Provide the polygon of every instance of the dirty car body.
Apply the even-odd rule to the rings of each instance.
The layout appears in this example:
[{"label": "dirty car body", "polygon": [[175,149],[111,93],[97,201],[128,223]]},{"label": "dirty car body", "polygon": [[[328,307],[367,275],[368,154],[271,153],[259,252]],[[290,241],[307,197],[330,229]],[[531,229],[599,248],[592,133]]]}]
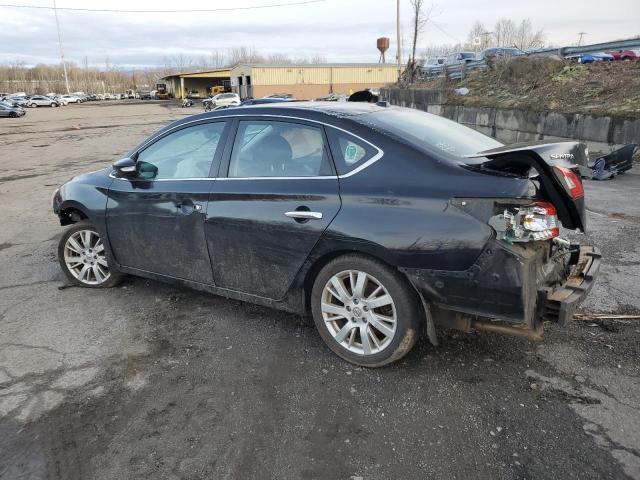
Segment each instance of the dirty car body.
[{"label": "dirty car body", "polygon": [[[390,320],[403,312],[404,303],[413,303],[432,341],[436,343],[435,326],[492,330],[539,338],[544,318],[564,325],[591,286],[600,264],[600,253],[593,247],[571,244],[558,238],[560,223],[566,228],[585,230],[584,195],[574,158],[586,155],[585,147],[577,142],[509,147],[449,120],[413,110],[369,104],[339,104],[321,102],[251,106],[202,114],[174,122],[141,143],[111,168],[75,177],[54,194],[53,208],[63,225],[90,221],[101,238],[111,271],[177,283],[220,295],[307,315],[317,307],[340,340],[349,332],[345,351],[329,346],[346,360],[374,367],[398,359],[399,352],[383,358],[384,332],[400,331]],[[325,269],[344,258],[377,269],[366,278],[383,287],[387,273],[405,289],[406,297],[392,305],[382,324],[369,339],[364,317],[353,317],[355,331],[338,319],[346,310],[359,312],[356,295],[361,267],[342,268],[353,277],[345,280],[347,301],[330,307],[340,316],[325,316],[326,290],[319,289],[322,305],[313,292]],[[156,155],[170,139],[195,129],[214,129],[216,133],[193,137],[188,145],[192,147],[214,141],[216,145],[190,167],[172,166]],[[277,151],[286,160],[263,162]],[[184,154],[175,152],[177,163]],[[374,359],[367,364],[366,352]]]}]

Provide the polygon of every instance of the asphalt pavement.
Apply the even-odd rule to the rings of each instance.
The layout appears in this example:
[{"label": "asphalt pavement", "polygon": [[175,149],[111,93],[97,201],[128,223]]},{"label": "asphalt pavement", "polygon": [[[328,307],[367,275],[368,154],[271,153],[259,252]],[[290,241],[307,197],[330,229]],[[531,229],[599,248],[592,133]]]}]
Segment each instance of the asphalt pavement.
[{"label": "asphalt pavement", "polygon": [[[74,175],[109,165],[145,136],[174,119],[198,111],[164,103],[106,102],[30,110],[24,119],[0,119],[0,419],[0,479],[532,479],[640,479],[640,321],[575,321],[566,328],[548,327],[542,343],[491,334],[440,332],[441,346],[433,347],[423,338],[407,358],[385,369],[362,369],[346,363],[326,349],[309,319],[138,278],[130,278],[117,288],[104,290],[68,288],[56,259],[57,242],[63,230],[49,206],[53,189]],[[589,232],[581,238],[600,247],[605,257],[601,274],[583,309],[597,313],[640,313],[640,168],[607,182],[586,182]]]}]

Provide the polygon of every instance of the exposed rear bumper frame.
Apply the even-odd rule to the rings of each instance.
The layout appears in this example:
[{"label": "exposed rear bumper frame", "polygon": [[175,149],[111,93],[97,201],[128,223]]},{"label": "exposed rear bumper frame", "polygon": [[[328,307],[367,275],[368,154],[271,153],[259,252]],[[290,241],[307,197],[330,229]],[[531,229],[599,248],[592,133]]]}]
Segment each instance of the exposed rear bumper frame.
[{"label": "exposed rear bumper frame", "polygon": [[597,247],[589,246],[581,246],[578,261],[569,277],[565,283],[549,292],[546,292],[546,301],[539,308],[543,309],[541,313],[543,319],[556,322],[561,326],[566,326],[571,319],[577,307],[591,290],[593,286],[601,264],[602,258],[600,251]]}]

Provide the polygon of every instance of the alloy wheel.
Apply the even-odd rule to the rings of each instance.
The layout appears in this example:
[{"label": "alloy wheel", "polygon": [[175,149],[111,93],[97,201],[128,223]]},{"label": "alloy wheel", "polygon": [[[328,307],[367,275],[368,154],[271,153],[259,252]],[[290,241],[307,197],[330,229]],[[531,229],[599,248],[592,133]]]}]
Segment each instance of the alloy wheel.
[{"label": "alloy wheel", "polygon": [[100,285],[108,280],[111,274],[108,266],[103,243],[98,233],[92,230],[79,230],[71,235],[67,240],[64,246],[64,261],[67,268],[71,275],[83,284],[90,285]]},{"label": "alloy wheel", "polygon": [[387,348],[394,338],[397,327],[397,318],[396,309],[393,299],[383,284],[370,274],[357,270],[345,270],[332,276],[324,287],[321,298],[321,313],[326,326],[329,332],[340,345],[351,352],[361,355],[370,355],[378,353]]}]

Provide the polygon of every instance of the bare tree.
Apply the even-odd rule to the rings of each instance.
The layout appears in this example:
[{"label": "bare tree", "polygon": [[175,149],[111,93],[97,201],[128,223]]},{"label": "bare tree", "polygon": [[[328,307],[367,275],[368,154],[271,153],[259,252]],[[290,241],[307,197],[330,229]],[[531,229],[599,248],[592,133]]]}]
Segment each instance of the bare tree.
[{"label": "bare tree", "polygon": [[415,63],[416,57],[416,50],[419,36],[435,9],[435,5],[431,5],[425,12],[425,0],[410,0],[413,18],[412,19],[412,48],[411,61]]},{"label": "bare tree", "polygon": [[532,48],[544,47],[545,41],[543,29],[538,30],[534,30],[532,23],[528,18],[523,20],[518,24],[513,19],[504,18],[498,20],[494,26],[493,32],[488,32],[484,25],[480,22],[476,21],[469,32],[467,38],[466,48],[474,48],[474,40],[477,36],[481,38],[481,43],[480,48],[499,47],[516,47],[524,50]]},{"label": "bare tree", "polygon": [[310,57],[309,62],[312,64],[318,64],[327,63],[327,58],[325,55],[321,54],[315,54]]},{"label": "bare tree", "polygon": [[532,22],[528,19],[523,19],[517,29],[516,32],[514,45],[523,50],[533,48],[539,48],[544,46],[545,41],[545,37],[543,29],[535,30],[533,29]]},{"label": "bare tree", "polygon": [[254,47],[238,46],[231,49],[229,53],[229,65],[231,66],[235,65],[239,63],[265,63],[265,58],[257,53]]},{"label": "bare tree", "polygon": [[517,27],[514,21],[510,19],[503,18],[497,21],[494,27],[493,38],[490,46],[513,46]]},{"label": "bare tree", "polygon": [[467,36],[467,40],[464,48],[474,49],[474,42],[476,38],[484,39],[488,36],[486,35],[487,29],[483,23],[479,21],[475,21],[470,30]]}]

